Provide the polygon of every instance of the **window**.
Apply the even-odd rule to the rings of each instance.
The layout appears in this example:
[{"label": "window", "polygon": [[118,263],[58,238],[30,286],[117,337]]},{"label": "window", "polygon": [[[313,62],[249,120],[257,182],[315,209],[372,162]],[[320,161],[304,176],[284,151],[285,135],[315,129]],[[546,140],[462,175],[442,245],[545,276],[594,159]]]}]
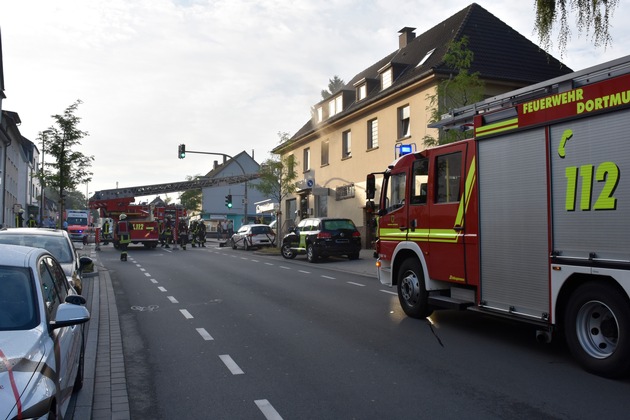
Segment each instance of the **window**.
[{"label": "window", "polygon": [[383,72],[381,76],[382,90],[384,90],[391,86],[393,81],[392,74],[392,68],[390,68]]},{"label": "window", "polygon": [[423,58],[418,64],[417,67],[422,65],[425,63],[435,50],[435,48],[426,53],[426,54]]},{"label": "window", "polygon": [[329,164],[329,140],[324,140],[321,145],[321,165],[324,166]]},{"label": "window", "polygon": [[341,112],[343,109],[343,104],[342,95],[340,95],[329,101],[329,117],[331,117],[336,114]]},{"label": "window", "polygon": [[316,200],[317,214],[315,214],[319,217],[327,217],[328,197],[327,195],[317,195],[316,197],[315,195]]},{"label": "window", "polygon": [[428,165],[428,158],[423,158],[414,162],[413,167],[413,173],[412,188],[410,200],[410,204],[426,204],[427,200]]},{"label": "window", "polygon": [[367,85],[364,83],[357,88],[357,100],[359,100],[359,101],[366,98],[367,96]]},{"label": "window", "polygon": [[458,202],[460,195],[461,173],[462,160],[460,152],[441,156],[438,156],[436,162],[436,203],[447,203]]},{"label": "window", "polygon": [[399,208],[403,206],[405,197],[406,177],[406,172],[400,172],[402,173],[392,174],[388,181],[387,192],[385,200],[386,200],[385,204],[387,212],[390,212]]},{"label": "window", "polygon": [[368,122],[368,130],[367,146],[368,150],[373,149],[378,147],[378,119],[373,119]]},{"label": "window", "polygon": [[342,159],[348,158],[351,157],[351,131],[349,130],[342,133]]},{"label": "window", "polygon": [[402,139],[410,136],[410,109],[409,104],[398,109],[398,139]]},{"label": "window", "polygon": [[321,106],[316,108],[318,109],[316,110],[317,114],[317,122],[322,122],[323,120],[323,109]]},{"label": "window", "polygon": [[303,171],[305,172],[310,171],[311,167],[310,156],[310,148],[306,148],[303,152]]}]

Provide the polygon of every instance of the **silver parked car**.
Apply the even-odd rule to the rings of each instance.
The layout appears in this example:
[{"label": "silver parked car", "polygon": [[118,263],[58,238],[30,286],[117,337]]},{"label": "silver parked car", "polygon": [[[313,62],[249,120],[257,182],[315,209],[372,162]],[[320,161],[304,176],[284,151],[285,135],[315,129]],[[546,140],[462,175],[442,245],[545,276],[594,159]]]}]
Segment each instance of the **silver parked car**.
[{"label": "silver parked car", "polygon": [[77,294],[68,281],[60,265],[50,253],[44,249],[21,246],[0,244],[0,419],[64,418],[73,390],[80,389],[83,383],[84,338],[82,324],[90,319],[89,313],[85,306],[85,298]]},{"label": "silver parked car", "polygon": [[275,246],[276,242],[276,235],[269,225],[263,224],[248,224],[240,227],[238,231],[234,233],[231,239],[231,244],[233,249],[240,247],[244,248],[246,250],[254,248],[268,247]]},{"label": "silver parked car", "polygon": [[61,265],[68,280],[80,295],[82,291],[81,280],[82,269],[93,261],[87,256],[79,257],[74,245],[66,231],[60,229],[38,228],[6,228],[0,230],[0,244],[9,244],[36,247],[45,249],[50,252]]}]

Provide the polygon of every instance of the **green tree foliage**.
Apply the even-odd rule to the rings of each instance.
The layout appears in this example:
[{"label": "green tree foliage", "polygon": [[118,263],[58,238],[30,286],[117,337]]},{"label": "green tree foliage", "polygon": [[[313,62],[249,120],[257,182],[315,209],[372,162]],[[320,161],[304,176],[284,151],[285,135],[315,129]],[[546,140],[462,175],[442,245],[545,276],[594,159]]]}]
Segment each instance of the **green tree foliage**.
[{"label": "green tree foliage", "polygon": [[[474,57],[473,52],[468,49],[468,37],[463,37],[458,41],[451,42],[444,58],[446,65],[453,70],[449,77],[438,84],[435,95],[428,95],[429,104],[427,108],[431,115],[430,122],[437,122],[443,114],[450,110],[478,102],[483,99],[484,91],[484,83],[479,77],[479,72],[469,73]],[[468,133],[455,130],[440,133],[437,139],[428,135],[423,138],[423,143],[428,147],[449,143],[466,138]]]},{"label": "green tree foliage", "polygon": [[328,98],[340,90],[344,86],[345,82],[336,75],[331,79],[329,79],[328,90],[321,90],[321,94],[323,100]]},{"label": "green tree foliage", "polygon": [[45,163],[45,167],[41,177],[42,184],[57,191],[59,199],[59,211],[63,214],[67,192],[76,190],[77,186],[91,181],[93,173],[89,170],[94,157],[85,155],[75,149],[81,145],[81,140],[89,134],[77,128],[81,118],[75,115],[78,107],[82,102],[78,100],[64,111],[63,115],[51,115],[55,123],[44,131],[39,133],[37,140],[41,142],[43,151],[48,159]]},{"label": "green tree foliage", "polygon": [[[281,203],[284,198],[296,191],[297,187],[296,182],[298,175],[295,169],[297,162],[292,154],[283,158],[277,155],[264,161],[261,165],[260,170],[260,177],[258,182],[252,184],[253,188],[259,191],[264,195],[271,198],[274,202]],[[280,140],[279,143],[283,143],[289,140],[290,136],[287,132],[279,132],[278,135]],[[280,214],[278,217],[278,227],[282,227],[282,219]]]},{"label": "green tree foliage", "polygon": [[[196,213],[200,213],[202,208],[202,191],[201,187],[196,189],[191,189],[183,192],[179,195],[179,199],[180,203],[187,211],[189,215]],[[200,177],[200,175],[192,176],[186,176],[186,181],[191,181],[196,179]]]},{"label": "green tree foliage", "polygon": [[576,26],[578,30],[578,36],[585,32],[587,37],[592,33],[592,40],[595,47],[606,47],[612,44],[612,38],[609,32],[610,19],[620,0],[535,0],[536,15],[535,19],[534,30],[538,35],[543,48],[548,49],[552,46],[552,33],[555,25],[559,23],[558,36],[558,48],[563,56],[571,34],[568,22],[569,11],[576,13]]}]

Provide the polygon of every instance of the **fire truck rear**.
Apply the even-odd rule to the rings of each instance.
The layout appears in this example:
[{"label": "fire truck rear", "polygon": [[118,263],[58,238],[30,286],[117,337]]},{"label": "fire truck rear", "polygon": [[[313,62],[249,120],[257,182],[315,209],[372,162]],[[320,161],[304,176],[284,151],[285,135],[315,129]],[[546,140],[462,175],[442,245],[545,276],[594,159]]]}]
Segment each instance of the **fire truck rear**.
[{"label": "fire truck rear", "polygon": [[408,316],[419,318],[428,316],[436,309],[466,309],[538,325],[537,339],[548,342],[556,331],[562,330],[572,354],[586,370],[607,377],[621,377],[630,374],[630,178],[622,176],[630,173],[630,56],[503,95],[452,112],[431,127],[446,129],[473,129],[473,138],[398,157],[384,172],[367,175],[367,198],[375,198],[377,176],[382,179],[378,209],[378,239],[376,243],[378,276],[383,284],[397,287],[400,304]]}]

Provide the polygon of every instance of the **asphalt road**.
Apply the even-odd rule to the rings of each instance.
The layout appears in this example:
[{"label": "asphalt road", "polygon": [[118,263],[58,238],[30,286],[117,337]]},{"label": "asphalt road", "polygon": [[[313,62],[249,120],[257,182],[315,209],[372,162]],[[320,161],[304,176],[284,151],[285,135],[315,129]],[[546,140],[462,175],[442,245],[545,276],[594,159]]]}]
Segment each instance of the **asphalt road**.
[{"label": "asphalt road", "polygon": [[344,261],[321,264],[257,255],[250,251],[213,247],[183,251],[131,249],[128,263],[118,261],[118,252],[106,246],[99,256],[112,277],[122,329],[132,418],[137,419],[371,419],[412,418],[557,419],[627,418],[626,400],[630,392],[630,380],[612,381],[590,375],[575,364],[561,341],[550,346],[535,343],[533,327],[464,312],[440,311],[427,320],[405,318],[391,289],[384,288],[374,279],[338,271]]}]

